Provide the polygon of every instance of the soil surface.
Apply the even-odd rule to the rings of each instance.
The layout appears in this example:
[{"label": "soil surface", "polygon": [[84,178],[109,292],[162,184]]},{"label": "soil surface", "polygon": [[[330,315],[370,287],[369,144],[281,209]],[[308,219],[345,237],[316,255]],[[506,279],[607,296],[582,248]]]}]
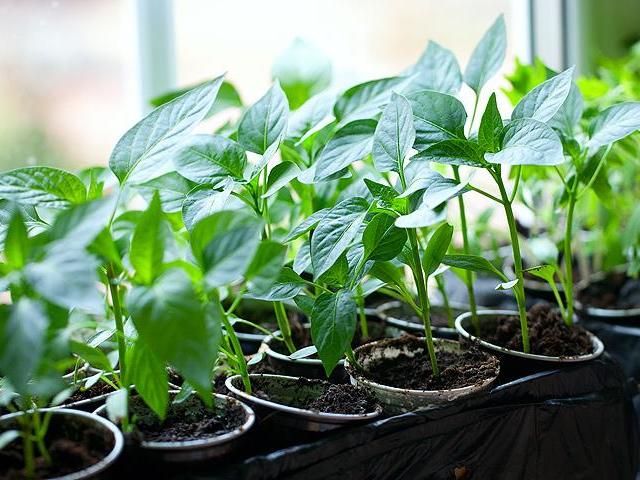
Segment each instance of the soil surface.
[{"label": "soil surface", "polygon": [[[293,398],[285,404],[293,407],[327,413],[360,415],[372,412],[376,410],[377,405],[374,399],[365,389],[347,384],[334,384],[321,380],[308,379],[299,377],[294,387],[297,392],[309,388],[322,388],[320,395],[313,398]],[[277,403],[283,403],[279,395],[270,394],[272,384],[268,378],[257,378],[252,380],[253,395],[263,399],[273,401]]]},{"label": "soil surface", "polygon": [[[540,303],[531,308],[527,313],[531,353],[550,356],[567,357],[592,353],[592,346],[591,341],[585,329],[577,324],[570,327],[565,324],[561,314],[557,309],[548,304]],[[522,339],[519,318],[515,316],[497,316],[493,322],[483,321],[480,335],[482,339],[494,344],[514,350],[522,351]]]},{"label": "soil surface", "polygon": [[113,387],[106,383],[107,382],[99,381],[87,389],[78,388],[66,401],[65,403],[70,403],[85,400],[91,399],[103,395],[108,394],[114,391]]},{"label": "soil surface", "polygon": [[239,405],[229,405],[216,399],[216,406],[211,409],[205,406],[200,399],[193,395],[180,404],[171,403],[166,417],[163,422],[137,397],[132,397],[130,408],[135,420],[135,426],[141,440],[147,441],[168,442],[195,440],[211,438],[227,433],[243,425],[245,421],[245,412]]},{"label": "soil surface", "polygon": [[[423,324],[422,319],[416,315],[415,311],[408,305],[402,302],[398,307],[386,309],[386,314],[399,320],[403,320],[421,325]],[[446,311],[441,307],[432,306],[430,310],[431,325],[435,327],[455,328],[449,325]],[[459,313],[453,310],[453,321]]]},{"label": "soil surface", "polygon": [[[368,317],[367,325],[368,327],[368,336],[364,338],[361,331],[359,320],[358,321],[355,334],[352,343],[352,349],[359,346],[373,341],[382,339],[387,337],[385,330],[387,326],[385,322],[376,317]],[[292,330],[292,337],[294,345],[299,349],[312,345],[311,332],[309,328]],[[270,344],[271,349],[278,353],[285,355],[290,354],[284,342],[273,340]],[[318,358],[317,353],[306,358]],[[263,374],[268,372],[259,372]]]},{"label": "soil surface", "polygon": [[[241,303],[233,313],[240,318],[261,326],[267,330],[272,332],[279,329],[273,308],[269,305],[255,305],[252,307],[249,305],[245,306]],[[235,331],[239,333],[246,333],[263,335],[265,333],[257,329],[250,325],[238,322],[234,326]],[[297,312],[291,310],[287,310],[287,314],[290,323],[294,328],[302,322],[301,315]]]},{"label": "soil surface", "polygon": [[[76,421],[70,421],[66,415],[63,422],[59,416],[53,415],[45,442],[52,461],[48,466],[43,457],[36,457],[36,478],[49,478],[61,476],[77,472],[101,461],[113,449],[113,438],[103,429],[95,427]],[[22,439],[16,439],[0,451],[0,479],[22,479],[26,478],[23,470]]]},{"label": "soil surface", "polygon": [[400,388],[420,390],[438,390],[459,388],[479,384],[496,376],[499,370],[499,363],[496,358],[483,352],[475,346],[458,352],[451,352],[436,345],[436,357],[440,373],[436,378],[432,374],[432,370],[425,341],[410,335],[406,335],[397,339],[389,340],[390,344],[396,346],[408,346],[415,355],[411,356],[401,353],[398,357],[391,359],[384,359],[367,367],[366,378],[380,384]]},{"label": "soil surface", "polygon": [[590,284],[583,290],[578,293],[578,298],[583,305],[599,308],[608,309],[628,309],[640,307],[640,279],[634,279],[621,272],[609,273],[603,280],[601,280]]}]

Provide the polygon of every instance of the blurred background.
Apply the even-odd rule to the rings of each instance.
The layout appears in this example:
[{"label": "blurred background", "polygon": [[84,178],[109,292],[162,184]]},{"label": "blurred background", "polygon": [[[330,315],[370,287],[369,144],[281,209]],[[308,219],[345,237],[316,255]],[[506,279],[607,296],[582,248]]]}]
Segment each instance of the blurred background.
[{"label": "blurred background", "polygon": [[582,73],[594,72],[600,58],[622,56],[640,37],[640,3],[636,0],[374,0],[229,0],[0,0],[0,169],[36,164],[73,168],[107,163],[111,149],[121,135],[149,108],[148,100],[176,87],[190,85],[226,72],[246,104],[257,100],[270,84],[272,63],[296,37],[304,38],[333,64],[333,86],[343,88],[363,80],[395,75],[416,61],[430,38],[455,52],[463,69],[477,41],[500,13],[504,13],[510,42],[502,74],[513,72],[515,56],[527,62],[538,55],[554,69],[576,64]]}]

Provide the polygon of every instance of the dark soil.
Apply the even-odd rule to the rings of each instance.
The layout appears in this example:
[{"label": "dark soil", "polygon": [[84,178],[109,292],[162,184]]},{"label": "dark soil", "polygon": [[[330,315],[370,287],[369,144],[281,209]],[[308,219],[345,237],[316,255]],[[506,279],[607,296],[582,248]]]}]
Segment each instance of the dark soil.
[{"label": "dark soil", "polygon": [[[239,307],[233,313],[240,318],[261,326],[267,330],[272,332],[279,329],[271,303],[266,305],[259,304],[246,306],[241,303]],[[261,334],[265,333],[249,325],[237,322],[234,326],[234,330],[239,333]],[[287,310],[287,314],[289,321],[293,328],[301,323],[301,316],[297,311]]]},{"label": "dark soil", "polygon": [[397,339],[391,339],[386,341],[395,346],[406,345],[417,354],[413,356],[401,354],[396,358],[383,360],[367,367],[366,378],[380,384],[400,388],[420,390],[437,390],[458,388],[480,384],[489,379],[495,377],[498,372],[499,363],[496,358],[483,352],[474,346],[460,352],[449,352],[436,345],[436,356],[440,373],[436,378],[432,374],[432,370],[425,341],[410,335],[405,335]]},{"label": "dark soil", "polygon": [[590,284],[583,290],[579,292],[578,298],[583,305],[588,306],[605,309],[628,309],[640,307],[640,279],[634,279],[621,272],[610,273],[602,280]]},{"label": "dark soil", "polygon": [[99,381],[87,389],[78,388],[67,400],[65,403],[70,403],[95,398],[95,397],[108,394],[114,391],[113,387],[106,383],[107,382]]},{"label": "dark soil", "polygon": [[[46,439],[46,444],[52,460],[51,465],[47,465],[43,457],[36,457],[36,478],[48,478],[61,476],[77,472],[102,460],[110,451],[113,447],[113,438],[103,429],[87,425],[86,423],[64,417],[53,415]],[[22,445],[21,439],[16,439],[0,451],[0,479],[24,479]]]},{"label": "dark soil", "polygon": [[[548,304],[540,303],[531,308],[527,314],[531,353],[541,355],[565,357],[588,354],[592,352],[592,346],[591,341],[585,329],[575,324],[571,327],[566,325],[559,311]],[[483,321],[480,335],[482,339],[494,344],[514,350],[522,351],[522,342],[519,318],[515,316],[503,316],[495,318],[493,322]]]},{"label": "dark soil", "polygon": [[[402,302],[399,307],[386,309],[386,314],[399,320],[402,320],[421,325],[423,324],[422,319],[416,315],[415,311],[408,305]],[[431,306],[430,313],[431,325],[434,327],[454,328],[449,326],[447,314],[443,307],[436,306]],[[453,309],[453,316],[454,320],[458,313]]]},{"label": "dark soil", "polygon": [[180,404],[170,404],[166,418],[162,421],[137,397],[133,397],[131,401],[131,411],[134,417],[136,429],[141,435],[141,441],[169,442],[195,440],[210,438],[230,432],[241,426],[245,421],[245,412],[240,406],[227,404],[217,400],[215,407],[211,409],[207,407],[196,396],[192,396]]},{"label": "dark soil", "polygon": [[309,396],[313,398],[291,398],[288,402],[283,402],[279,395],[270,394],[271,384],[269,378],[257,378],[252,380],[253,395],[266,400],[288,405],[293,407],[327,413],[359,415],[374,412],[377,407],[375,400],[365,389],[347,384],[334,384],[321,380],[308,379],[301,377],[297,381],[294,388],[296,392],[311,388],[324,388],[319,396]]},{"label": "dark soil", "polygon": [[[359,346],[373,341],[382,339],[387,337],[385,330],[387,326],[385,322],[376,317],[368,317],[368,336],[364,338],[361,331],[359,321],[358,321],[355,334],[352,343],[352,349]],[[312,345],[311,332],[308,328],[292,330],[292,336],[294,345],[299,349]],[[283,342],[273,339],[270,344],[271,349],[278,353],[285,355],[289,355],[290,353]],[[306,358],[319,358],[315,354]]]}]

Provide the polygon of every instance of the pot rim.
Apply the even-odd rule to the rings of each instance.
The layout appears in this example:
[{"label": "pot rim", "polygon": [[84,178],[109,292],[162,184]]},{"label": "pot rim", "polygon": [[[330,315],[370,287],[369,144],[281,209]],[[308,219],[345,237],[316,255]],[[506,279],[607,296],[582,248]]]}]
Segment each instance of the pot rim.
[{"label": "pot rim", "polygon": [[[90,421],[97,422],[114,436],[114,444],[110,451],[98,462],[83,469],[63,476],[52,477],[48,480],[79,480],[87,478],[91,478],[110,467],[117,459],[120,455],[124,447],[124,438],[122,432],[113,423],[102,417],[93,413],[67,408],[42,408],[37,411],[44,412],[50,412],[54,415],[67,415],[71,416],[82,417]],[[16,412],[0,416],[0,423],[22,415],[26,412]]]},{"label": "pot rim", "polygon": [[[380,390],[401,394],[409,394],[413,396],[433,396],[447,392],[455,394],[460,394],[471,393],[477,390],[483,389],[496,380],[500,373],[500,362],[498,358],[492,355],[487,353],[487,355],[492,356],[498,361],[498,370],[495,376],[486,380],[480,384],[476,384],[467,386],[450,389],[432,390],[421,390],[396,387],[385,385],[371,380],[358,373],[356,369],[347,361],[344,366],[351,378],[354,379],[368,387]],[[442,338],[433,338],[434,343],[447,343],[460,345],[460,341]],[[357,356],[358,350],[371,345],[376,345],[383,341],[381,339],[359,347],[354,350],[354,354]],[[419,340],[425,340],[425,337],[418,337]]]},{"label": "pot rim", "polygon": [[[141,441],[140,445],[143,449],[159,451],[192,450],[213,447],[227,442],[245,433],[252,427],[255,422],[255,414],[250,407],[238,399],[225,395],[217,393],[213,396],[226,402],[236,403],[245,411],[245,420],[243,424],[231,431],[218,436],[204,439],[177,441],[170,442],[152,441]],[[101,414],[106,410],[106,405],[103,405],[94,411],[95,414]],[[173,390],[169,393],[178,393]]]},{"label": "pot rim", "polygon": [[[376,315],[393,326],[407,329],[413,331],[420,332],[425,330],[422,324],[401,319],[386,313],[386,310],[399,307],[403,302],[397,299],[383,303],[376,308]],[[455,327],[432,326],[431,328],[433,332],[450,333],[456,333]],[[449,306],[454,310],[463,311],[467,311],[469,307],[465,304],[460,302],[449,302]],[[430,302],[433,307],[443,308],[444,306],[438,302]]]},{"label": "pot rim", "polygon": [[[281,331],[277,329],[273,334],[264,339],[259,351],[263,351],[268,356],[270,356],[280,361],[306,365],[321,366],[322,364],[321,360],[316,358],[305,358],[293,359],[288,356],[275,351],[271,347],[271,342],[273,341],[274,337],[280,335]],[[311,329],[310,323],[302,324],[303,328]],[[341,359],[338,364],[340,365],[344,365],[344,359]]]},{"label": "pot rim", "polygon": [[[563,357],[526,353],[493,344],[478,337],[468,332],[462,323],[471,318],[471,312],[465,312],[456,318],[456,329],[461,336],[466,339],[477,343],[484,347],[493,351],[530,360],[542,361],[552,363],[575,363],[588,361],[598,357],[604,352],[604,345],[600,339],[591,332],[586,331],[590,338],[593,350],[590,354],[579,355]],[[498,315],[518,317],[518,312],[514,310],[481,310],[477,311],[477,316],[494,316]]]},{"label": "pot rim", "polygon": [[[608,272],[604,271],[600,271],[593,274],[576,284],[576,294],[574,300],[574,305],[577,310],[584,312],[589,316],[594,317],[598,317],[606,319],[623,319],[627,317],[631,317],[640,316],[640,306],[634,308],[624,309],[610,309],[594,307],[587,305],[583,305],[578,299],[579,294],[591,284],[598,281],[605,279]],[[626,265],[622,265],[611,270],[611,272],[621,271],[625,271],[627,267]]]},{"label": "pot rim", "polygon": [[[235,386],[233,382],[242,378],[239,374],[226,378],[225,385],[229,391],[247,401],[270,409],[280,411],[291,415],[305,418],[313,421],[325,423],[337,423],[342,424],[352,422],[359,422],[376,418],[382,413],[382,409],[379,404],[375,411],[361,415],[357,414],[337,414],[321,412],[293,407],[287,405],[266,400],[247,393]],[[249,378],[273,378],[291,380],[297,381],[300,377],[296,377],[283,375],[265,374],[250,374]]]}]

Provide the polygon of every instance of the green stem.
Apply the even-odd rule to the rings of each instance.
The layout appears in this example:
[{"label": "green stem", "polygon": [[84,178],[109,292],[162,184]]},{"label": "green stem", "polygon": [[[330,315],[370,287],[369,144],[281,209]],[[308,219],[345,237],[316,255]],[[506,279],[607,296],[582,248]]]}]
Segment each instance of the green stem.
[{"label": "green stem", "polygon": [[[474,289],[473,286],[473,272],[470,270],[465,270],[465,283],[467,290],[471,315],[471,321],[476,335],[479,335],[480,328],[477,313],[477,307]],[[470,252],[470,248],[468,236],[468,230],[464,200],[462,195],[458,195],[458,200],[460,215],[460,219],[463,241],[463,248],[464,254],[468,255]],[[457,182],[460,183],[459,166],[453,166],[454,177]]]},{"label": "green stem", "polygon": [[291,329],[287,315],[284,306],[282,302],[274,302],[273,304],[277,322],[285,344],[290,353],[294,353],[296,350],[295,344],[293,342]]},{"label": "green stem", "polygon": [[566,324],[569,326],[573,325],[573,313],[574,309],[573,302],[573,267],[572,262],[573,258],[571,240],[572,242],[573,220],[574,210],[577,198],[576,199],[575,186],[569,191],[568,210],[566,222],[564,241],[564,249],[563,253],[565,270],[564,275],[564,288],[567,307],[564,319]]},{"label": "green stem", "polygon": [[358,311],[361,334],[363,340],[367,340],[369,338],[368,325],[364,305],[364,301],[362,287],[359,283],[356,288],[356,299],[358,306]]},{"label": "green stem", "polygon": [[504,207],[504,210],[507,218],[513,254],[515,275],[518,282],[513,289],[518,306],[518,310],[520,322],[523,347],[523,352],[530,353],[530,347],[525,298],[523,282],[523,272],[522,261],[515,219],[510,201],[502,180],[500,174],[490,170],[491,173],[499,188]]},{"label": "green stem", "polygon": [[231,342],[234,352],[239,372],[241,376],[246,392],[251,394],[251,385],[246,362],[241,346],[233,327],[229,321],[227,316],[223,314],[222,317],[222,321],[227,335]]},{"label": "green stem", "polygon": [[444,308],[447,316],[447,322],[450,328],[454,328],[454,323],[453,312],[450,306],[449,302],[448,293],[447,295],[445,284],[442,275],[438,275],[434,278],[436,278],[436,283],[442,297],[443,303]]},{"label": "green stem", "polygon": [[32,415],[35,413],[26,411],[21,419],[22,426],[23,452],[24,468],[25,476],[28,478],[34,478],[35,474],[35,457],[32,432],[33,426]]},{"label": "green stem", "polygon": [[52,462],[51,457],[45,445],[44,440],[46,433],[46,425],[42,426],[40,420],[40,413],[34,410],[33,415],[36,445],[40,454],[44,460],[47,465],[51,465]]},{"label": "green stem", "polygon": [[126,375],[126,342],[124,330],[124,325],[122,311],[120,303],[118,281],[116,277],[113,265],[111,263],[107,269],[107,275],[109,279],[109,286],[112,302],[115,323],[118,348],[118,358],[120,369],[120,376],[128,385],[128,379]]}]

